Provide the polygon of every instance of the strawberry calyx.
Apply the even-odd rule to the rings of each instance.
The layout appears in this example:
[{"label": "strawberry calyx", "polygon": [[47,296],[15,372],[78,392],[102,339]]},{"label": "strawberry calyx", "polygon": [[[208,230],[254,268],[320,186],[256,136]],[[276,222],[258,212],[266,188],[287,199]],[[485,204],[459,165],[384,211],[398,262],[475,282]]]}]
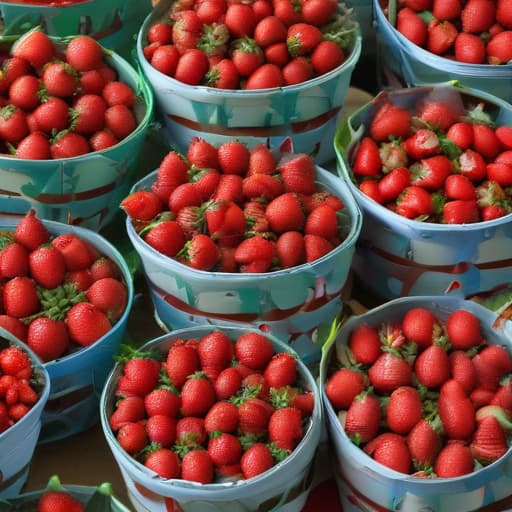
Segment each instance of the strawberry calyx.
[{"label": "strawberry calyx", "polygon": [[438,137],[440,149],[441,154],[446,155],[450,160],[454,160],[453,161],[454,166],[457,161],[458,157],[462,154],[462,149],[456,144],[444,135],[439,133],[438,132]]},{"label": "strawberry calyx", "polygon": [[506,410],[502,407],[498,405],[487,405],[480,408],[476,411],[476,418],[477,422],[481,422],[485,418],[489,416],[494,416],[502,428],[508,432],[512,432],[512,415]]},{"label": "strawberry calyx", "polygon": [[172,450],[176,452],[180,458],[181,458],[189,452],[195,450],[199,449],[203,449],[202,445],[198,441],[198,434],[193,432],[189,432],[180,437],[180,440],[173,445]]},{"label": "strawberry calyx", "polygon": [[6,142],[6,146],[9,154],[11,155],[15,155],[16,153],[16,148],[12,143],[8,142]]},{"label": "strawberry calyx", "polygon": [[215,22],[209,25],[203,25],[202,33],[196,47],[204,52],[207,56],[222,55],[226,53],[228,44],[230,37],[230,33],[227,27],[224,23],[215,23]]},{"label": "strawberry calyx", "polygon": [[277,409],[289,407],[291,404],[292,397],[291,394],[291,390],[289,386],[286,386],[282,388],[270,388],[270,401],[274,408]]},{"label": "strawberry calyx", "polygon": [[179,391],[172,383],[167,372],[163,367],[160,371],[158,382],[156,388],[157,389],[161,389],[169,391],[174,394],[178,396],[179,396]]},{"label": "strawberry calyx", "polygon": [[321,27],[321,31],[323,35],[323,40],[333,41],[345,50],[350,50],[354,47],[359,27],[359,23],[352,18],[353,8],[347,8],[344,4],[340,4],[335,19]]},{"label": "strawberry calyx", "polygon": [[157,225],[163,222],[174,219],[173,213],[167,210],[167,211],[162,212],[156,216],[154,220],[145,225],[138,232],[139,236],[143,237],[143,236]]},{"label": "strawberry calyx", "polygon": [[238,438],[241,444],[243,450],[245,451],[249,448],[254,444],[261,441],[264,436],[263,434],[245,433],[244,434],[239,436]]},{"label": "strawberry calyx", "polygon": [[[153,350],[149,350],[143,351],[126,344],[121,344],[119,348],[119,353],[114,356],[115,361],[121,363],[125,363],[132,359],[153,359],[158,361],[162,359],[158,352]],[[160,371],[160,380],[162,377],[164,372]]]},{"label": "strawberry calyx", "polygon": [[477,203],[480,208],[487,206],[494,205],[500,205],[505,207],[509,207],[506,199],[506,195],[504,189],[495,181],[488,180],[475,188],[476,193],[477,197]]},{"label": "strawberry calyx", "polygon": [[233,41],[232,46],[232,51],[236,49],[242,52],[251,54],[252,53],[259,53],[261,50],[254,39],[246,36],[246,37],[239,38]]},{"label": "strawberry calyx", "polygon": [[489,113],[485,112],[485,104],[481,101],[477,106],[467,112],[467,116],[463,116],[462,120],[466,120],[472,123],[486,125],[490,127],[495,127],[495,124],[492,119]]},{"label": "strawberry calyx", "polygon": [[384,348],[392,349],[396,349],[403,345],[407,340],[401,329],[400,324],[396,323],[388,322],[384,322],[379,331],[379,336]]},{"label": "strawberry calyx", "polygon": [[0,231],[0,250],[7,246],[15,241],[14,237],[13,232],[4,231]]},{"label": "strawberry calyx", "polygon": [[248,400],[252,398],[256,398],[259,394],[261,390],[261,385],[255,385],[251,386],[245,386],[234,396],[230,397],[229,401],[236,405],[238,407],[244,403]]},{"label": "strawberry calyx", "polygon": [[276,461],[277,462],[281,462],[289,456],[291,452],[288,450],[280,448],[277,447],[275,443],[268,443],[268,446],[273,457]]}]

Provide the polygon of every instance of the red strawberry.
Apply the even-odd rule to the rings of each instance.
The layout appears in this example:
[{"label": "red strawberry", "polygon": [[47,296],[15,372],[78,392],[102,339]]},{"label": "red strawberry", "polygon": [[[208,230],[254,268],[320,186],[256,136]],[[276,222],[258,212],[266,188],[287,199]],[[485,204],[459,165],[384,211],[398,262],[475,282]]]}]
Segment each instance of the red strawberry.
[{"label": "red strawberry", "polygon": [[453,349],[467,350],[478,345],[482,342],[482,336],[480,328],[480,323],[478,317],[469,310],[459,309],[452,312],[447,318],[445,323],[447,335],[452,348]]},{"label": "red strawberry", "polygon": [[466,393],[470,394],[477,384],[477,374],[470,356],[463,350],[452,350],[449,355],[449,359],[452,378],[460,383]]},{"label": "red strawberry", "polygon": [[427,25],[419,15],[412,9],[406,6],[399,10],[397,15],[396,28],[402,35],[413,43],[421,47],[424,47],[427,39]]},{"label": "red strawberry", "polygon": [[240,205],[242,205],[244,197],[243,196],[243,179],[241,176],[233,174],[221,174],[217,187],[211,198],[212,200],[228,201],[232,201]]},{"label": "red strawberry", "polygon": [[122,448],[128,453],[132,455],[142,450],[146,445],[148,441],[145,428],[141,423],[133,422],[129,422],[122,426],[117,433],[116,438]]},{"label": "red strawberry", "polygon": [[188,147],[186,156],[188,161],[193,165],[200,168],[219,168],[218,149],[202,137],[194,137],[190,142]]},{"label": "red strawberry", "polygon": [[180,461],[176,452],[170,449],[164,448],[159,448],[149,454],[144,461],[144,465],[161,477],[166,479],[179,478],[181,474],[180,467]]},{"label": "red strawberry", "polygon": [[443,384],[441,388],[438,400],[438,405],[439,415],[442,422],[445,433],[449,439],[454,439],[465,440],[469,439],[473,432],[475,427],[475,413],[473,405],[471,401],[466,394],[461,384],[457,381],[450,379]]},{"label": "red strawberry", "polygon": [[207,432],[210,433],[217,431],[230,433],[235,432],[238,426],[239,416],[238,407],[233,403],[226,400],[215,402],[206,415],[204,425]]},{"label": "red strawberry", "polygon": [[373,139],[369,137],[362,138],[357,150],[354,161],[352,165],[352,169],[355,174],[363,176],[369,176],[373,177],[378,176],[382,169],[382,164],[379,152],[379,148]]},{"label": "red strawberry", "polygon": [[127,304],[128,294],[126,285],[115,278],[107,277],[95,281],[89,288],[86,293],[87,299],[107,315],[111,322],[115,323],[123,314]]},{"label": "red strawberry", "polygon": [[285,156],[277,163],[277,171],[280,173],[285,192],[293,192],[297,193],[310,194],[314,193],[316,189],[315,180],[316,171],[314,161],[309,155],[303,154],[294,154],[289,156]]},{"label": "red strawberry", "polygon": [[242,384],[242,377],[236,368],[230,367],[221,371],[214,382],[214,386],[218,400],[226,400],[235,395],[239,390]]},{"label": "red strawberry", "polygon": [[0,135],[5,142],[16,143],[23,139],[27,135],[29,130],[27,125],[26,114],[21,109],[9,104],[0,109]]},{"label": "red strawberry", "polygon": [[79,82],[77,71],[73,67],[66,63],[61,61],[53,61],[44,66],[41,79],[49,95],[66,98],[76,94]]},{"label": "red strawberry", "polygon": [[104,117],[107,107],[106,103],[100,95],[88,94],[86,95],[81,95],[74,103],[73,107],[76,118],[76,123],[73,128],[75,132],[84,135],[91,135],[102,130],[105,125],[105,117]]},{"label": "red strawberry", "polygon": [[337,410],[344,410],[348,409],[354,398],[364,390],[366,380],[364,374],[358,371],[347,368],[340,368],[329,377],[325,385],[325,392],[332,406]]},{"label": "red strawberry", "polygon": [[489,163],[486,168],[487,170],[487,178],[491,181],[498,183],[501,187],[508,187],[512,185],[512,165],[504,163]]},{"label": "red strawberry", "polygon": [[70,339],[81,346],[87,346],[95,342],[107,333],[111,328],[111,324],[107,316],[98,308],[94,304],[86,302],[80,302],[76,304],[67,312],[65,321],[68,329]]},{"label": "red strawberry", "polygon": [[106,109],[104,119],[105,117],[105,126],[118,140],[122,140],[134,131],[137,125],[136,119],[132,110],[124,105],[115,105]]},{"label": "red strawberry", "polygon": [[389,429],[398,434],[407,434],[420,420],[422,416],[422,401],[419,393],[417,389],[411,386],[400,386],[391,393],[386,409],[386,419]]},{"label": "red strawberry", "polygon": [[377,329],[365,323],[361,323],[351,332],[348,341],[348,348],[350,349],[352,357],[355,359],[356,363],[367,365],[373,364],[381,354],[381,341]]},{"label": "red strawberry", "polygon": [[307,55],[311,53],[315,47],[319,44],[323,37],[320,29],[316,26],[306,23],[299,22],[288,27],[286,39],[288,50],[292,57],[296,57],[302,55]]},{"label": "red strawberry", "polygon": [[52,42],[48,35],[39,30],[33,30],[26,33],[16,41],[11,50],[12,56],[25,59],[27,61],[32,65],[34,69],[39,70],[45,64],[51,60],[54,54],[54,47]]},{"label": "red strawberry", "polygon": [[449,140],[453,142],[463,150],[468,149],[472,145],[473,141],[473,128],[471,123],[465,122],[454,122],[448,129],[446,136]]},{"label": "red strawberry", "polygon": [[160,372],[160,363],[154,359],[147,357],[134,357],[127,360],[123,368],[123,374],[119,379],[116,390],[116,394],[125,396],[136,395],[143,397],[154,389],[158,381]]},{"label": "red strawberry", "polygon": [[462,30],[465,32],[474,33],[478,34],[487,30],[492,25],[495,20],[496,8],[496,3],[491,0],[468,0],[464,6],[460,14],[460,18],[462,25]]},{"label": "red strawberry", "polygon": [[314,0],[305,0],[301,5],[300,11],[305,22],[313,25],[320,26],[330,21],[336,11],[337,3],[333,0],[327,1],[329,2]]},{"label": "red strawberry", "polygon": [[273,263],[274,251],[274,245],[268,240],[259,235],[256,235],[241,242],[236,249],[234,256],[236,262],[240,267],[240,272],[254,272],[259,273],[269,271]]},{"label": "red strawberry", "polygon": [[29,257],[29,268],[31,277],[41,286],[51,289],[57,287],[63,282],[66,271],[66,263],[64,257],[61,252],[52,245],[48,244],[40,247],[30,252]]},{"label": "red strawberry", "polygon": [[338,218],[336,213],[329,205],[322,205],[317,207],[307,216],[304,228],[304,233],[307,234],[320,236],[329,240],[335,239],[339,235],[338,224]]},{"label": "red strawberry", "polygon": [[489,125],[475,123],[473,126],[473,149],[485,158],[492,159],[496,157],[501,150],[501,144],[493,129]]},{"label": "red strawberry", "polygon": [[[333,41],[326,40],[322,40],[314,49],[310,57],[310,61],[313,68],[317,75],[321,75],[330,71],[338,67],[344,63],[346,59],[346,55],[342,48],[338,44]],[[313,1],[319,1],[317,0],[307,0],[306,4]]]},{"label": "red strawberry", "polygon": [[267,206],[265,214],[271,228],[276,233],[282,233],[286,231],[301,231],[305,221],[305,216],[298,196],[295,193],[289,192],[281,195],[271,201]]},{"label": "red strawberry", "polygon": [[196,11],[187,8],[174,13],[171,17],[172,21],[174,22],[172,32],[172,41],[181,55],[188,49],[195,48],[200,38],[203,23],[200,19]]},{"label": "red strawberry", "polygon": [[422,101],[417,107],[417,116],[426,123],[432,127],[445,131],[458,120],[458,114],[453,107],[442,101]]},{"label": "red strawberry", "polygon": [[225,18],[224,21],[230,32],[233,38],[240,38],[246,36],[252,36],[256,23],[255,13],[249,5],[243,4],[229,4],[225,14]]},{"label": "red strawberry", "polygon": [[0,314],[0,326],[9,332],[22,341],[26,343],[27,331],[27,327],[22,321],[17,318],[12,317],[4,314]]},{"label": "red strawberry", "polygon": [[414,185],[410,185],[404,189],[402,193],[398,196],[397,201],[396,213],[410,219],[414,219],[418,217],[426,217],[430,215],[434,212],[434,208],[432,196],[427,190],[422,187]]},{"label": "red strawberry", "polygon": [[254,29],[254,39],[261,48],[265,48],[274,44],[286,41],[287,35],[287,27],[276,15],[269,15],[261,19],[256,25]]},{"label": "red strawberry", "polygon": [[13,81],[8,90],[9,102],[10,103],[19,108],[26,111],[30,111],[36,108],[40,103],[40,99],[38,94],[40,87],[40,83],[38,78],[31,74],[24,74]]},{"label": "red strawberry", "polygon": [[148,394],[144,396],[144,404],[147,416],[151,416],[159,414],[171,417],[177,417],[181,406],[181,401],[179,395],[168,389],[162,387],[151,390]]},{"label": "red strawberry", "polygon": [[235,435],[224,432],[211,432],[208,444],[207,449],[215,466],[221,466],[235,464],[239,463],[242,455],[242,447],[239,439]]},{"label": "red strawberry", "polygon": [[290,268],[304,263],[305,259],[305,247],[303,235],[297,231],[286,231],[279,236],[276,243],[276,255],[282,268]]},{"label": "red strawberry", "polygon": [[134,108],[136,101],[136,97],[134,91],[127,83],[118,80],[114,80],[107,83],[102,90],[102,96],[108,106],[111,106],[121,104],[125,105],[130,108]]},{"label": "red strawberry", "polygon": [[476,64],[481,64],[485,63],[486,57],[486,49],[484,41],[477,35],[466,33],[459,33],[455,39],[454,48],[455,60],[465,63]]},{"label": "red strawberry", "polygon": [[[258,233],[263,233],[269,231],[269,225],[267,220],[265,217],[265,201],[260,199],[250,200],[247,201],[244,206],[244,212],[249,227],[251,231]],[[247,180],[252,177],[248,177],[243,181]],[[265,174],[260,176],[266,176]]]},{"label": "red strawberry", "polygon": [[477,461],[484,465],[490,464],[502,457],[508,451],[508,447],[506,434],[496,417],[491,415],[485,417],[480,421],[474,434],[470,445],[470,449],[473,456]]},{"label": "red strawberry", "polygon": [[54,97],[49,97],[46,101],[40,104],[32,113],[38,130],[51,134],[53,130],[59,131],[67,128],[69,123],[69,106],[62,98]]},{"label": "red strawberry", "polygon": [[121,399],[117,404],[116,408],[109,419],[109,424],[113,431],[118,431],[124,424],[132,422],[137,422],[143,419],[145,414],[144,401],[142,397],[138,396],[128,396]]},{"label": "red strawberry", "polygon": [[47,362],[58,358],[64,355],[68,351],[70,344],[69,336],[64,321],[56,320],[43,316],[35,319],[29,324],[27,332],[27,345],[39,356],[42,361]]},{"label": "red strawberry", "polygon": [[148,438],[152,443],[156,443],[163,447],[170,447],[176,442],[176,428],[177,420],[168,416],[158,414],[148,417],[145,423],[145,428]]},{"label": "red strawberry", "polygon": [[416,425],[412,428],[407,436],[407,442],[414,466],[417,471],[431,468],[442,446],[441,437],[434,424],[424,419],[420,419]]},{"label": "red strawberry", "polygon": [[455,25],[449,21],[443,21],[433,20],[429,23],[428,28],[427,41],[426,46],[429,51],[437,55],[443,55],[448,52],[453,45],[458,35],[458,31]]},{"label": "red strawberry", "polygon": [[248,479],[263,473],[269,469],[274,465],[274,460],[271,452],[268,446],[264,443],[258,442],[250,446],[243,454],[240,461],[242,472],[245,479]]},{"label": "red strawberry", "polygon": [[174,258],[184,248],[186,240],[183,232],[179,224],[175,221],[168,220],[170,221],[161,221],[151,227],[143,237],[146,243],[161,253]]},{"label": "red strawberry", "polygon": [[481,154],[469,148],[460,155],[458,159],[458,165],[459,173],[469,178],[473,182],[482,181],[486,176],[486,163]]},{"label": "red strawberry", "polygon": [[330,241],[320,236],[313,234],[304,234],[304,245],[306,258],[306,262],[310,263],[324,256],[332,251],[336,247]]},{"label": "red strawberry", "polygon": [[274,354],[274,349],[271,341],[263,335],[255,332],[249,332],[240,335],[236,340],[234,346],[236,358],[243,364],[254,370],[264,370]]},{"label": "red strawberry", "polygon": [[409,309],[402,319],[402,330],[407,339],[416,343],[422,348],[426,348],[431,345],[432,345],[435,339],[442,334],[442,327],[440,322],[430,310],[420,307]]},{"label": "red strawberry", "polygon": [[98,41],[91,37],[84,35],[73,37],[66,47],[66,61],[77,70],[81,72],[100,68],[103,62],[103,51]]},{"label": "red strawberry", "polygon": [[293,385],[297,377],[297,360],[289,353],[283,352],[274,355],[269,362],[265,369],[264,374],[265,381],[267,382],[270,387],[279,388]]},{"label": "red strawberry", "polygon": [[455,440],[450,440],[440,451],[434,465],[434,471],[438,478],[449,478],[462,476],[473,472],[474,468],[474,461],[469,447],[461,441]]},{"label": "red strawberry", "polygon": [[408,446],[404,437],[395,433],[390,432],[386,432],[373,439],[364,447],[364,451],[369,455],[373,457],[373,459],[391,469],[402,473],[409,474],[412,461]]},{"label": "red strawberry", "polygon": [[106,130],[100,130],[92,135],[89,139],[90,146],[92,151],[100,151],[108,148],[117,144],[119,141],[112,133]]},{"label": "red strawberry", "polygon": [[110,257],[106,256],[99,256],[92,264],[89,269],[92,277],[93,281],[106,277],[111,277],[119,279],[121,276],[120,270],[115,261],[113,261]]},{"label": "red strawberry", "polygon": [[75,270],[79,270],[90,267],[97,257],[96,251],[92,245],[83,239],[73,233],[60,234],[52,240],[51,244],[59,250],[64,257],[66,264],[66,268],[71,271]]},{"label": "red strawberry", "polygon": [[159,42],[161,44],[169,44],[172,40],[172,26],[170,23],[162,22],[154,23],[149,27],[147,34],[147,38],[149,43]]},{"label": "red strawberry", "polygon": [[248,398],[239,405],[239,430],[241,434],[262,434],[267,432],[269,421],[274,409],[270,403],[258,398]]},{"label": "red strawberry", "polygon": [[242,188],[244,196],[249,199],[265,199],[269,201],[282,194],[284,190],[282,181],[273,175],[259,173],[248,176],[243,179],[243,186]]},{"label": "red strawberry", "polygon": [[437,344],[431,344],[420,353],[416,358],[414,362],[414,372],[419,383],[428,388],[438,388],[451,377],[451,368],[447,351],[441,346]]},{"label": "red strawberry", "polygon": [[379,400],[376,396],[367,392],[363,392],[355,397],[350,406],[347,412],[345,419],[344,429],[346,433],[354,442],[361,443],[367,442],[374,438],[378,433],[381,417],[381,408]]},{"label": "red strawberry", "polygon": [[511,49],[512,39],[512,30],[507,30],[498,33],[491,38],[486,47],[487,59],[488,63],[495,65],[504,64],[512,60],[512,53]]},{"label": "red strawberry", "polygon": [[182,344],[174,344],[169,350],[165,366],[166,371],[173,385],[179,389],[182,387],[188,377],[198,371],[200,367],[199,357],[196,348],[190,345]]},{"label": "red strawberry", "polygon": [[412,382],[412,371],[411,367],[407,361],[401,357],[390,352],[383,352],[368,370],[368,376],[371,384],[377,392],[385,394],[391,393],[395,389],[400,386],[409,386]]},{"label": "red strawberry", "polygon": [[207,484],[212,482],[214,474],[212,458],[207,450],[201,449],[195,449],[185,454],[181,462],[181,478],[185,480]]},{"label": "red strawberry", "polygon": [[432,13],[435,18],[442,20],[453,20],[459,17],[462,8],[460,0],[434,0],[432,7]]},{"label": "red strawberry", "polygon": [[290,0],[277,0],[273,2],[274,10],[274,14],[279,18],[288,26],[303,21],[303,18],[300,10],[297,10],[295,4]]},{"label": "red strawberry", "polygon": [[208,207],[205,212],[207,231],[211,238],[221,245],[236,246],[240,241],[246,229],[246,219],[243,211],[236,203],[229,201],[214,201]]},{"label": "red strawberry", "polygon": [[189,448],[193,448],[204,444],[207,438],[207,433],[204,426],[204,418],[188,416],[179,419],[176,428],[177,443]]},{"label": "red strawberry", "polygon": [[248,77],[245,83],[245,89],[249,90],[273,88],[283,86],[284,83],[281,69],[274,64],[268,63],[264,63],[254,70]]},{"label": "red strawberry", "polygon": [[21,159],[36,160],[46,160],[51,159],[51,150],[50,143],[47,136],[40,132],[32,132],[19,141],[18,145],[17,145],[15,154],[17,158]]},{"label": "red strawberry", "polygon": [[0,275],[2,279],[15,277],[18,276],[27,276],[29,269],[29,252],[24,246],[16,242],[10,243],[0,250]]},{"label": "red strawberry", "polygon": [[154,192],[146,190],[138,190],[133,192],[127,196],[121,201],[120,206],[126,213],[130,217],[133,219],[147,221],[152,219],[163,210],[163,206],[159,196]]},{"label": "red strawberry", "polygon": [[241,77],[248,77],[264,63],[264,57],[262,49],[256,43],[253,38],[244,37],[233,42],[233,46],[231,52],[231,58],[238,72]]},{"label": "red strawberry", "polygon": [[85,506],[76,498],[67,491],[55,490],[47,490],[39,497],[37,507],[38,512],[85,512]]},{"label": "red strawberry", "polygon": [[447,177],[452,173],[453,169],[452,163],[446,156],[440,155],[429,157],[413,164],[409,168],[412,185],[420,186],[433,191],[437,190],[442,188]]},{"label": "red strawberry", "polygon": [[492,405],[496,405],[508,411],[512,411],[512,379],[505,379],[505,381],[501,384],[489,403]]},{"label": "red strawberry", "polygon": [[467,176],[460,174],[451,174],[446,178],[444,186],[444,194],[448,199],[461,200],[476,200],[476,195],[475,187]]},{"label": "red strawberry", "polygon": [[50,152],[53,159],[66,158],[70,158],[82,155],[90,152],[90,147],[87,139],[83,136],[77,133],[71,132],[67,132],[61,136],[59,135],[54,138],[53,142],[50,146]]},{"label": "red strawberry", "polygon": [[0,367],[2,374],[15,377],[18,379],[30,379],[32,375],[32,364],[26,352],[20,348],[15,346],[10,346],[1,350],[0,355]]},{"label": "red strawberry", "polygon": [[296,445],[302,438],[304,433],[302,426],[302,415],[300,410],[294,407],[286,407],[284,408],[276,409],[272,414],[269,420],[268,427],[268,434],[270,442],[274,443],[278,448],[292,451]]},{"label": "red strawberry", "polygon": [[207,379],[206,375],[202,372],[196,372],[187,378],[181,389],[181,411],[183,416],[197,416],[201,417],[205,415],[216,400],[215,390],[211,381]]},{"label": "red strawberry", "polygon": [[247,173],[247,177],[254,174],[273,174],[275,171],[277,163],[276,159],[270,149],[262,143],[260,143],[253,147],[250,152],[249,164]]},{"label": "red strawberry", "polygon": [[160,44],[156,43],[155,45],[149,45],[144,48],[144,54],[147,60],[149,60],[153,67],[165,75],[174,77],[179,59],[180,55],[178,48],[173,44]]},{"label": "red strawberry", "polygon": [[36,313],[40,308],[40,304],[34,280],[26,276],[16,277],[9,280],[4,284],[2,296],[3,309],[7,315],[17,318],[22,318]]},{"label": "red strawberry", "polygon": [[169,210],[175,214],[177,214],[180,210],[186,206],[201,206],[203,199],[201,191],[195,182],[187,182],[179,185],[170,193],[168,204]]},{"label": "red strawberry", "polygon": [[407,153],[411,158],[418,160],[436,155],[440,152],[440,143],[437,134],[431,130],[426,128],[422,128],[418,130],[404,141],[404,146]]},{"label": "red strawberry", "polygon": [[234,352],[233,344],[227,335],[221,331],[215,330],[202,336],[197,347],[197,351],[200,363],[202,368],[210,379],[215,380],[219,373],[224,369],[230,366]]},{"label": "red strawberry", "polygon": [[379,107],[370,124],[369,131],[372,138],[378,142],[387,141],[391,135],[396,138],[408,136],[410,131],[411,115],[407,110],[390,102],[386,102]]},{"label": "red strawberry", "polygon": [[188,179],[187,173],[189,166],[185,159],[185,157],[176,151],[171,151],[166,154],[160,163],[157,173],[156,181],[151,186],[152,190],[160,199],[165,204],[167,204],[171,193],[178,185],[185,183]]},{"label": "red strawberry", "polygon": [[246,174],[249,165],[250,153],[246,145],[241,142],[236,140],[233,140],[220,144],[217,150],[217,156],[219,165],[222,172],[226,174],[238,174],[243,176]]}]

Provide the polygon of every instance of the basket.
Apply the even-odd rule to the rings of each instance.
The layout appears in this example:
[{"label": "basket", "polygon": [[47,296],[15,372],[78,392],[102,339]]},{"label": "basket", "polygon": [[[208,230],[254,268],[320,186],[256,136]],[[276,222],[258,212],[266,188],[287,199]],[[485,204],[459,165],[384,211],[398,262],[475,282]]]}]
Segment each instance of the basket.
[{"label": "basket", "polygon": [[38,441],[42,423],[41,417],[50,392],[50,378],[47,370],[32,350],[3,328],[0,328],[0,346],[5,343],[22,348],[29,356],[32,362],[34,377],[37,383],[39,394],[38,400],[26,415],[6,430],[0,434],[0,499],[7,499],[17,496],[20,492],[28,477],[31,460]]},{"label": "basket", "polygon": [[[92,244],[100,253],[112,259],[120,269],[127,288],[127,305],[122,315],[108,333],[87,347],[81,348],[59,359],[45,363],[44,367],[48,372],[51,382],[50,394],[42,415],[43,424],[39,442],[44,443],[57,440],[86,430],[98,422],[99,418],[98,404],[100,395],[107,376],[114,364],[113,356],[117,353],[125,332],[133,300],[133,284],[130,272],[122,256],[114,246],[100,235],[88,229],[50,221],[42,221],[50,233],[55,236],[66,233],[73,233]],[[17,223],[17,218],[0,218],[0,230],[13,230]]]},{"label": "basket", "polygon": [[[115,388],[122,371],[121,365],[116,366],[110,375],[103,391],[100,404],[102,428],[110,448],[119,466],[133,504],[140,511],[164,512],[177,505],[185,512],[204,510],[220,512],[245,512],[261,510],[270,510],[274,507],[287,512],[300,512],[305,504],[311,485],[311,466],[320,438],[322,426],[322,409],[315,379],[300,360],[297,360],[298,373],[305,386],[313,391],[315,398],[315,406],[304,436],[292,453],[282,461],[264,473],[245,481],[241,480],[215,484],[200,484],[177,479],[166,480],[158,477],[150,470],[142,465],[121,449],[109,425],[109,418],[115,406]],[[177,338],[198,338],[210,332],[212,328],[202,327],[193,327],[188,329],[181,329],[155,339],[143,345],[140,350],[155,349],[166,353]],[[265,335],[272,341],[275,352],[293,352],[288,345],[270,335]],[[221,330],[232,340],[251,329],[241,329],[226,327]]]},{"label": "basket", "polygon": [[[24,215],[30,208],[35,209],[39,217],[54,221],[78,225],[98,231],[112,220],[118,211],[118,204],[128,192],[139,161],[153,112],[153,97],[151,91],[145,82],[128,62],[117,54],[105,50],[104,60],[117,71],[119,80],[133,87],[138,99],[135,111],[138,124],[133,132],[117,144],[107,149],[71,158],[48,160],[26,160],[0,155],[0,213]],[[55,39],[56,44],[64,43],[64,39]],[[10,37],[9,44],[14,40]]]},{"label": "basket", "polygon": [[423,296],[396,299],[358,316],[352,316],[341,328],[330,350],[326,350],[322,357],[320,386],[323,399],[327,425],[334,451],[334,471],[344,512],[357,512],[362,509],[390,510],[433,510],[443,512],[455,509],[459,512],[473,511],[509,496],[512,480],[511,463],[511,449],[498,460],[470,474],[452,478],[419,478],[392,470],[378,463],[352,442],[343,429],[338,418],[325,393],[325,375],[336,345],[347,345],[349,333],[357,326],[366,323],[371,326],[378,326],[385,321],[399,321],[408,310],[417,307],[427,308],[443,322],[456,309],[465,309],[473,313],[479,318],[483,337],[491,344],[500,344],[512,348],[510,343],[511,325],[508,321],[502,330],[497,330],[495,325],[496,315],[478,304],[453,296]]},{"label": "basket", "polygon": [[157,108],[162,119],[164,136],[181,151],[186,151],[192,136],[201,136],[216,146],[234,137],[252,147],[259,143],[265,143],[272,147],[278,147],[284,139],[291,136],[295,151],[311,154],[318,164],[334,159],[332,140],[350,82],[351,75],[361,53],[361,37],[357,37],[354,47],[344,63],[330,72],[301,84],[278,88],[254,90],[225,90],[202,86],[190,86],[165,75],[152,67],[142,53],[149,27],[167,11],[172,3],[168,0],[162,0],[144,22],[137,38],[137,57],[143,71],[155,94]]},{"label": "basket", "polygon": [[462,63],[435,55],[413,43],[401,34],[388,20],[378,0],[373,0],[373,7],[375,20],[377,47],[377,61],[384,78],[383,82],[393,88],[408,87],[457,80],[469,88],[483,91],[492,94],[509,102],[512,102],[512,62],[504,65],[474,64]]},{"label": "basket", "polygon": [[450,98],[456,101],[486,103],[497,125],[512,124],[512,109],[509,104],[491,95],[464,88],[452,83],[446,83],[383,92],[350,116],[338,129],[334,143],[337,155],[337,171],[344,179],[363,211],[364,221],[353,262],[354,273],[378,296],[389,299],[410,295],[437,295],[453,288],[460,288],[464,295],[468,296],[492,289],[510,281],[512,274],[509,256],[512,252],[511,224],[512,215],[484,222],[460,225],[427,223],[408,219],[392,212],[364,195],[353,183],[353,176],[348,159],[351,150],[363,135],[364,129],[381,103],[389,99],[400,106],[411,109],[419,99]]}]

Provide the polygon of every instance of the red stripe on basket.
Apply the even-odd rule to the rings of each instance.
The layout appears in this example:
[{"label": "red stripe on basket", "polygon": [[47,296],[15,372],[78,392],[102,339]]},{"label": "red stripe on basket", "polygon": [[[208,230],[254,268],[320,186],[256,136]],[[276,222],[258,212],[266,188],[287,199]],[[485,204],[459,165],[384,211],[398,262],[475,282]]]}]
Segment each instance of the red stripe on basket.
[{"label": "red stripe on basket", "polygon": [[296,134],[312,130],[320,127],[337,115],[342,107],[337,107],[314,118],[304,121],[290,123],[290,125],[282,125],[262,127],[227,127],[216,124],[199,123],[176,115],[168,114],[168,117],[173,121],[179,124],[195,131],[227,136],[243,136],[266,137],[289,135],[290,131]]}]

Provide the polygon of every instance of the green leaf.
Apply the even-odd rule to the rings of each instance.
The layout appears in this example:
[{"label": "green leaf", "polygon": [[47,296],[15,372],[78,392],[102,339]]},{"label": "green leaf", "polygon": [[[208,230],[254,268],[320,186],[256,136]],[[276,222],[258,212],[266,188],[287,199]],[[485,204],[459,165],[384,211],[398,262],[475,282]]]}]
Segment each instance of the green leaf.
[{"label": "green leaf", "polygon": [[112,512],[112,503],[113,489],[111,483],[102,483],[96,490],[93,495],[89,499],[85,508],[85,512]]}]

